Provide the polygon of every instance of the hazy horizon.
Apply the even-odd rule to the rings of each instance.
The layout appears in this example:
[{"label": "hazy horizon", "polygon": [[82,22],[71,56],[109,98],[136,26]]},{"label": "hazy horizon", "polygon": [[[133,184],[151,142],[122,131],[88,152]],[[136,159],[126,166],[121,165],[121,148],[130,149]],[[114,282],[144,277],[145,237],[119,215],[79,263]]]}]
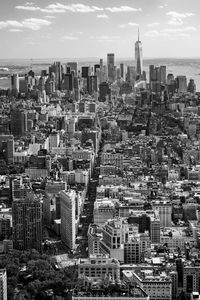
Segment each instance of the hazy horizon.
[{"label": "hazy horizon", "polygon": [[[101,57],[102,58],[103,58],[105,64],[106,62],[107,58],[106,56],[96,57],[91,57],[87,56],[89,57],[51,57],[31,58],[0,58],[0,63],[4,61],[8,62],[9,61],[24,61],[31,62],[32,60],[33,64],[38,61],[46,63],[45,62],[50,63],[56,60],[60,60],[61,61],[65,60],[66,61],[75,61],[79,62],[84,61],[99,61]],[[190,61],[195,60],[200,60],[200,56],[198,57],[145,57],[144,56],[143,61],[156,60],[165,60],[169,61],[170,60],[181,60],[186,60]],[[131,61],[131,59],[134,63],[135,59],[132,57],[116,57],[115,55],[115,60],[116,62],[121,61]]]}]

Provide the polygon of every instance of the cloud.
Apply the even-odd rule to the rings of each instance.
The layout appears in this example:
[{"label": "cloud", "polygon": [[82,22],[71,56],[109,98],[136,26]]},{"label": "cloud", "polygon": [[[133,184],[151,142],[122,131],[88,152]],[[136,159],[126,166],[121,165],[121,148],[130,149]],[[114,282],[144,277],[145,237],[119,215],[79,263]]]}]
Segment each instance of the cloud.
[{"label": "cloud", "polygon": [[36,30],[40,30],[40,28],[44,26],[48,26],[51,25],[51,22],[47,20],[34,18],[28,18],[21,21],[12,20],[2,21],[0,23],[0,29],[6,28],[15,29],[20,29],[24,28],[29,29],[36,31]]},{"label": "cloud", "polygon": [[91,36],[90,39],[94,39],[99,41],[100,42],[111,42],[115,41],[120,40],[120,36],[114,36],[102,35],[100,36]]},{"label": "cloud", "polygon": [[165,5],[159,5],[158,8],[163,9],[169,5],[167,4],[163,4]]},{"label": "cloud", "polygon": [[33,3],[29,3],[29,5],[28,6],[27,3],[24,5],[20,5],[16,6],[16,9],[31,11],[39,11],[47,13],[64,13],[68,11],[75,13],[77,12],[80,13],[87,13],[94,12],[103,11],[104,9],[97,6],[91,6],[80,3],[68,5],[62,4],[60,3],[50,4],[44,8],[42,8],[38,6],[33,5]]},{"label": "cloud", "polygon": [[110,17],[108,15],[104,14],[100,14],[96,16],[98,17],[96,18],[108,19]]},{"label": "cloud", "polygon": [[166,15],[170,17],[170,20],[168,22],[169,25],[176,26],[180,26],[184,24],[183,20],[190,17],[194,16],[194,14],[192,13],[180,13],[173,11],[169,11],[171,12],[167,12]]},{"label": "cloud", "polygon": [[112,12],[112,13],[125,12],[140,12],[143,10],[140,8],[136,8],[128,6],[121,6],[119,7],[107,7],[106,10]]},{"label": "cloud", "polygon": [[155,27],[159,26],[160,23],[158,22],[154,22],[146,25],[149,27]]},{"label": "cloud", "polygon": [[78,40],[78,37],[77,36],[69,35],[67,36],[65,36],[61,39],[66,40],[72,40],[70,41],[74,40]]},{"label": "cloud", "polygon": [[171,37],[169,38],[178,37],[189,37],[191,32],[195,32],[197,30],[196,28],[192,26],[187,26],[189,27],[179,28],[168,28],[158,31],[160,30],[152,30],[145,33],[145,36],[148,37],[152,38],[165,37]]},{"label": "cloud", "polygon": [[125,28],[129,26],[134,26],[139,27],[139,24],[137,23],[130,22],[126,24],[120,24],[119,27],[121,28]]},{"label": "cloud", "polygon": [[21,29],[13,28],[14,29],[9,29],[9,32],[22,32],[22,30]]},{"label": "cloud", "polygon": [[153,38],[157,38],[157,37],[161,36],[161,32],[160,32],[156,30],[149,30],[151,31],[147,31],[144,35],[147,37]]},{"label": "cloud", "polygon": [[50,19],[55,19],[56,17],[52,15],[48,15],[46,16],[45,17],[45,18]]},{"label": "cloud", "polygon": [[21,5],[17,6],[15,8],[20,10],[35,11],[40,11],[41,10],[40,7],[36,6],[32,6],[26,5],[23,6]]},{"label": "cloud", "polygon": [[50,13],[64,12],[68,11],[72,12],[87,13],[101,11],[104,9],[96,6],[91,6],[79,3],[77,4],[66,5],[58,3],[55,4],[52,4],[48,5],[45,9],[41,9],[41,11],[47,11]]},{"label": "cloud", "polygon": [[76,32],[71,33],[73,32],[69,33],[66,34],[66,35],[62,37],[62,40],[69,40],[74,41],[79,39],[81,35],[82,37],[83,33],[82,31],[78,31]]}]

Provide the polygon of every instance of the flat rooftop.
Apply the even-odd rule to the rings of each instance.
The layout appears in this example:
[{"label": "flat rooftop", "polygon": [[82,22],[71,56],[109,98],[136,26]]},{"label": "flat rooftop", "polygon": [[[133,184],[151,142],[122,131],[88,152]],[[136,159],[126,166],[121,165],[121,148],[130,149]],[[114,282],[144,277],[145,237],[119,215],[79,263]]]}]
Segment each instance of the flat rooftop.
[{"label": "flat rooftop", "polygon": [[110,285],[106,290],[104,286],[100,286],[99,284],[95,285],[95,282],[90,289],[91,290],[84,291],[84,288],[80,290],[78,290],[74,289],[72,296],[75,297],[95,297],[99,298],[100,297],[104,297],[108,298],[113,297],[128,298],[132,298],[133,300],[139,298],[147,298],[148,300],[148,295],[139,287],[131,287],[125,286],[127,287],[117,286]]}]

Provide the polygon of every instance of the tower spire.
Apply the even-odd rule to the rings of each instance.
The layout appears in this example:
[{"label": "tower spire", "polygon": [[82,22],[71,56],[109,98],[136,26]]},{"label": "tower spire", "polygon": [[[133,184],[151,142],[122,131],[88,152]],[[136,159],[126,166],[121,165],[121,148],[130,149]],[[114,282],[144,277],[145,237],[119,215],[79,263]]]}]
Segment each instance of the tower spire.
[{"label": "tower spire", "polygon": [[139,34],[140,34],[139,30],[139,26],[138,28],[138,42],[140,41],[140,35]]}]

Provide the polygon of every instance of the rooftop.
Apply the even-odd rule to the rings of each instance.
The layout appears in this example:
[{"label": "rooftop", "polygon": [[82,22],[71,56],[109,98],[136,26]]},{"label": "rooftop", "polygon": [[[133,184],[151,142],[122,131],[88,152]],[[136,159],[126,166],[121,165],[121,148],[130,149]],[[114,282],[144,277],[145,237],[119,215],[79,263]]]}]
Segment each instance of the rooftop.
[{"label": "rooftop", "polygon": [[83,288],[79,289],[74,289],[72,296],[75,297],[98,297],[96,298],[103,297],[108,298],[112,297],[131,298],[132,300],[137,299],[143,298],[149,299],[147,294],[139,287],[136,287],[130,286],[123,284],[124,285],[111,284],[108,286],[102,285],[98,283],[100,282],[94,282],[91,288],[87,290]]}]

